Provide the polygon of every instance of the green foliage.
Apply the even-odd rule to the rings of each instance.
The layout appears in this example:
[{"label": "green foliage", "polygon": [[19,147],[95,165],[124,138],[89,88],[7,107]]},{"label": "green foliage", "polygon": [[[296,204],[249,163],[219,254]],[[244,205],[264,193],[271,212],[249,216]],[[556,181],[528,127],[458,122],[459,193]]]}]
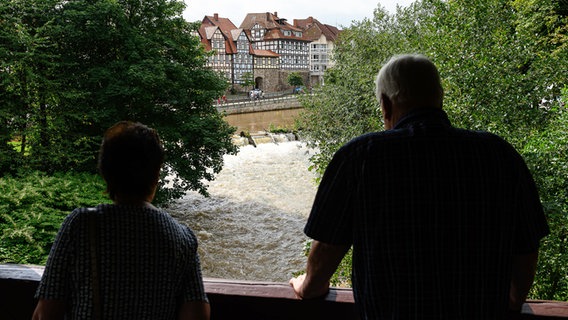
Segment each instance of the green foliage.
[{"label": "green foliage", "polygon": [[98,147],[104,130],[120,120],[140,121],[156,129],[164,141],[167,154],[166,172],[178,178],[170,185],[163,179],[157,199],[164,201],[179,196],[189,189],[195,189],[206,195],[205,183],[221,170],[223,154],[237,152],[229,137],[234,131],[212,105],[212,101],[226,90],[226,81],[213,71],[204,67],[206,55],[197,37],[191,35],[196,25],[185,22],[182,16],[184,2],[174,0],[145,0],[141,1],[87,0],[58,1],[32,0],[8,0],[0,3],[0,37],[6,45],[0,49],[3,72],[0,87],[0,150],[12,139],[20,138],[29,154],[10,157],[11,169],[20,163],[22,167],[49,172],[66,171],[95,172]]},{"label": "green foliage", "polygon": [[526,138],[552,118],[545,108],[559,95],[561,86],[565,82],[566,58],[565,44],[553,46],[535,46],[536,40],[533,33],[520,30],[520,23],[527,18],[503,0],[451,1],[431,1],[417,2],[393,15],[380,8],[375,11],[374,19],[357,22],[343,32],[336,46],[334,55],[337,65],[326,72],[326,84],[312,96],[304,97],[302,102],[305,108],[301,126],[311,144],[320,148],[322,153],[313,157],[314,167],[322,174],[333,152],[344,143],[361,134],[381,129],[382,125],[377,111],[378,105],[374,96],[374,78],[383,63],[393,55],[404,53],[422,53],[430,57],[439,68],[446,93],[444,105],[453,123],[458,127],[487,130],[504,136],[518,148],[522,146]]},{"label": "green foliage", "polygon": [[241,79],[243,82],[243,87],[246,88],[253,87],[255,83],[253,74],[250,72],[246,72],[242,74]]},{"label": "green foliage", "polygon": [[566,71],[568,67],[568,11],[561,0],[487,0],[455,1],[423,0],[390,14],[380,7],[375,11],[373,19],[357,22],[342,32],[335,48],[336,67],[326,70],[325,85],[314,90],[314,94],[301,97],[304,111],[299,122],[301,133],[310,146],[320,149],[320,153],[312,156],[313,169],[322,174],[333,155],[339,147],[356,136],[383,128],[374,93],[374,78],[384,62],[394,54],[421,53],[431,58],[439,69],[445,91],[444,107],[455,126],[469,129],[490,131],[501,136],[513,144],[526,160],[536,180],[551,228],[551,235],[543,240],[537,277],[531,294],[532,298],[568,300],[568,260],[566,252],[568,237],[566,178],[568,174],[566,130],[568,126],[566,112],[566,88],[562,99],[561,89],[567,84]]},{"label": "green foliage", "polygon": [[0,179],[0,263],[15,263],[44,264],[55,236],[64,218],[76,207],[94,206],[100,203],[109,203],[108,199],[104,194],[104,183],[101,178],[95,175],[85,173],[81,174],[56,174],[51,177],[37,171],[20,177],[4,177]]},{"label": "green foliage", "polygon": [[[52,91],[57,90],[57,82],[39,71],[42,70],[48,72],[54,68],[56,57],[53,52],[53,46],[44,34],[42,24],[46,23],[46,18],[42,14],[49,2],[42,2],[31,8],[25,8],[25,4],[20,1],[2,1],[0,5],[0,41],[2,45],[0,49],[0,67],[2,71],[0,75],[0,150],[4,156],[0,161],[0,174],[13,173],[21,165],[22,159],[21,155],[17,155],[7,144],[16,136],[21,137],[25,148],[26,136],[25,131],[28,123],[41,123],[43,114],[47,104],[53,101]],[[38,139],[44,138],[43,132],[38,131]]]},{"label": "green foliage", "polygon": [[564,87],[562,100],[554,104],[550,112],[554,114],[554,120],[548,125],[548,129],[537,135],[532,136],[521,152],[527,161],[538,186],[543,204],[548,217],[551,234],[542,241],[539,257],[539,265],[537,271],[537,279],[530,295],[542,299],[568,301],[568,179],[568,138],[565,133],[568,126],[568,111],[566,107],[568,103],[568,87]]},{"label": "green foliage", "polygon": [[294,86],[294,87],[303,85],[303,79],[301,75],[297,72],[292,72],[288,75],[287,79],[287,83],[292,86]]},{"label": "green foliage", "polygon": [[295,132],[295,130],[293,126],[290,127],[286,126],[277,126],[271,123],[269,125],[268,131],[272,133],[291,133]]}]

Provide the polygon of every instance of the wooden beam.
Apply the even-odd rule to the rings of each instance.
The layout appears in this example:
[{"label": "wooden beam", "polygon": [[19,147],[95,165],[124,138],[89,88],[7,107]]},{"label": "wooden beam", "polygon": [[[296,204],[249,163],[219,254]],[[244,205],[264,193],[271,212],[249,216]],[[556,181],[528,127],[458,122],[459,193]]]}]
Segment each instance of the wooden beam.
[{"label": "wooden beam", "polygon": [[[296,298],[290,286],[285,283],[259,282],[205,278],[204,282],[205,288],[211,303],[213,320],[244,318],[252,320],[257,319],[357,319],[357,314],[351,289],[332,288],[329,295],[323,299],[303,301]],[[22,319],[29,320],[36,303],[34,297],[35,291],[43,273],[44,266],[9,264],[0,264],[0,319],[17,320]],[[524,304],[520,319],[568,319],[568,302],[535,300],[531,300]]]}]

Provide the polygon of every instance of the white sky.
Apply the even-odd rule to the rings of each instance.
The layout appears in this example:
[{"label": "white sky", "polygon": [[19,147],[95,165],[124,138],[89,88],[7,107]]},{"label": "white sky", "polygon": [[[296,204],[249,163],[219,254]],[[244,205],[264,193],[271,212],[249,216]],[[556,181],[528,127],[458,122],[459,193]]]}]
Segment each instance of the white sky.
[{"label": "white sky", "polygon": [[413,2],[413,0],[303,0],[281,0],[277,1],[263,0],[184,0],[187,6],[184,15],[186,20],[192,22],[197,20],[201,21],[205,15],[213,16],[214,13],[218,13],[220,17],[229,18],[238,28],[245,17],[247,13],[252,13],[277,12],[279,17],[287,19],[289,23],[293,24],[293,19],[304,19],[311,16],[317,19],[322,23],[340,27],[338,28],[350,26],[353,20],[360,21],[366,17],[371,19],[374,9],[380,4],[389,11],[394,13],[396,9],[397,4],[404,7]]}]

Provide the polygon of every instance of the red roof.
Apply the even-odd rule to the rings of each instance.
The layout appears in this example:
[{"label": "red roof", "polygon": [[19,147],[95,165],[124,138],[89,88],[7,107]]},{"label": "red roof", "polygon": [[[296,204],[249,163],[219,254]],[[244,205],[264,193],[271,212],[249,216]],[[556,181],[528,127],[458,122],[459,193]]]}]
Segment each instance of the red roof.
[{"label": "red roof", "polygon": [[[263,39],[289,39],[301,41],[309,41],[302,37],[295,36],[293,32],[303,32],[303,30],[288,23],[286,19],[278,17],[276,12],[274,13],[267,12],[265,13],[248,13],[239,28],[245,29],[248,35],[256,23],[268,30]],[[283,31],[291,31],[291,36],[284,35]]]},{"label": "red roof", "polygon": [[211,50],[211,46],[210,42],[212,33],[210,28],[208,33],[207,27],[216,27],[220,30],[223,35],[225,39],[225,46],[227,54],[232,54],[237,52],[235,41],[232,31],[238,28],[227,18],[223,18],[218,16],[218,14],[214,14],[213,16],[205,16],[202,21],[201,25],[199,29],[199,33],[201,37],[203,43],[207,42],[206,47],[207,50]]},{"label": "red roof", "polygon": [[314,41],[320,38],[322,34],[330,41],[335,41],[341,31],[336,27],[329,25],[320,23],[318,20],[310,16],[306,19],[294,19],[294,26],[295,26],[304,30],[304,37],[308,38],[310,41]]},{"label": "red roof", "polygon": [[253,54],[257,56],[264,57],[279,57],[280,55],[270,50],[253,49]]}]

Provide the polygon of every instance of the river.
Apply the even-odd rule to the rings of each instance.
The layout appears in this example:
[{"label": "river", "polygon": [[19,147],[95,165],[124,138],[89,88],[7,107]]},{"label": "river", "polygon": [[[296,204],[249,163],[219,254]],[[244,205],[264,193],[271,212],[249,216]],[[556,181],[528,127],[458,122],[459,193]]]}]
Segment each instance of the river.
[{"label": "river", "polygon": [[288,280],[294,272],[301,270],[305,267],[306,258],[303,254],[304,245],[307,238],[302,231],[316,191],[315,175],[307,169],[310,164],[308,159],[312,153],[302,142],[295,141],[276,144],[270,143],[241,147],[238,155],[225,155],[224,160],[224,167],[215,180],[209,184],[210,198],[206,198],[193,191],[168,209],[173,216],[190,227],[197,234],[199,241],[199,250],[204,277],[247,280],[283,282]]}]

